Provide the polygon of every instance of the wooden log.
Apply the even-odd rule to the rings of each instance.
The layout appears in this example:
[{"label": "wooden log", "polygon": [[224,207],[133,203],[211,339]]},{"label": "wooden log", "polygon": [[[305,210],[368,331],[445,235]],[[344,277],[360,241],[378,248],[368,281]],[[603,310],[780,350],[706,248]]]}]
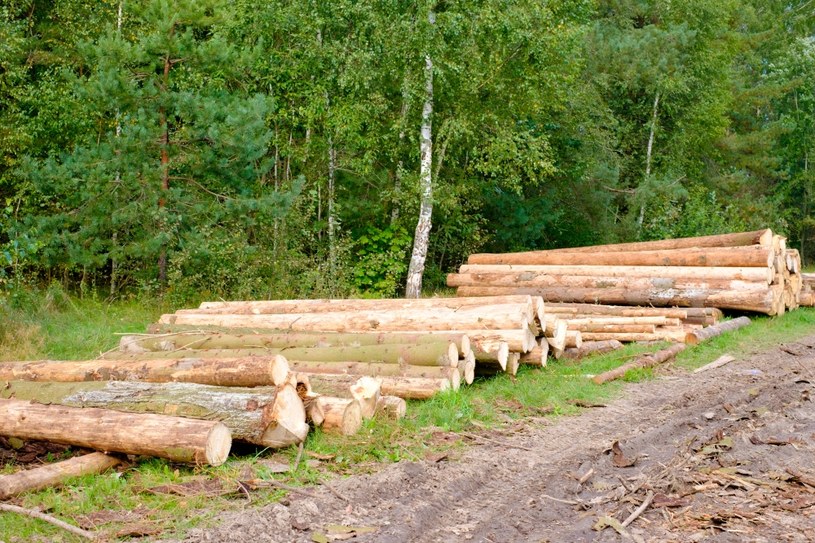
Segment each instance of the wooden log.
[{"label": "wooden log", "polygon": [[221,422],[197,420],[163,415],[122,413],[105,409],[79,408],[51,405],[42,405],[22,400],[0,399],[0,435],[36,440],[50,441],[99,450],[160,457],[183,463],[221,465],[226,459],[231,448],[231,433]]},{"label": "wooden log", "polygon": [[293,371],[306,374],[323,373],[344,374],[375,377],[386,376],[397,376],[435,378],[448,378],[456,390],[460,379],[460,372],[458,368],[429,366],[414,366],[391,364],[356,362],[316,362],[291,360],[289,363]]},{"label": "wooden log", "polygon": [[582,334],[584,341],[597,341],[616,340],[622,342],[661,341],[685,342],[687,333],[683,330],[662,330],[657,328],[654,333],[617,333],[595,332],[586,332]]},{"label": "wooden log", "polygon": [[736,330],[750,324],[750,317],[743,316],[731,320],[722,322],[716,325],[691,332],[686,335],[685,342],[692,345],[698,344],[700,342],[720,335],[724,333]]},{"label": "wooden log", "polygon": [[283,447],[298,443],[305,439],[308,430],[303,404],[294,385],[290,381],[278,387],[241,388],[235,387],[218,387],[186,383],[147,383],[131,381],[87,382],[42,382],[10,381],[0,392],[0,397],[35,401],[39,403],[59,405],[77,408],[100,408],[135,414],[156,414],[187,418],[221,421],[229,430],[233,439],[272,448]]},{"label": "wooden log", "polygon": [[464,356],[470,350],[469,339],[465,334],[445,332],[430,333],[392,332],[350,333],[289,332],[269,333],[253,333],[237,334],[213,331],[208,333],[199,331],[180,331],[153,335],[128,335],[121,338],[119,348],[120,352],[137,353],[148,351],[172,351],[182,349],[210,350],[227,349],[277,349],[300,348],[331,348],[385,345],[395,348],[400,345],[412,346],[454,343],[458,347],[460,355]]},{"label": "wooden log", "polygon": [[655,333],[656,326],[652,324],[629,324],[583,323],[568,321],[568,326],[570,330],[577,330],[582,332],[613,333]]},{"label": "wooden log", "polygon": [[498,343],[503,342],[507,344],[510,351],[525,352],[533,348],[537,341],[535,335],[528,329],[522,330],[468,330],[466,331],[471,343],[471,350],[476,351],[480,350],[485,351],[484,343],[494,345]]},{"label": "wooden log", "polygon": [[[381,381],[381,395],[396,396],[406,399],[428,399],[436,394],[452,389],[450,379],[444,378],[398,377],[382,376],[377,378]],[[321,383],[330,382],[352,386],[357,380],[356,376],[335,374],[307,374],[313,388],[318,391],[323,385]]]},{"label": "wooden log", "polygon": [[532,350],[527,353],[522,354],[520,358],[520,363],[522,364],[541,367],[545,367],[547,364],[549,349],[549,342],[544,338],[542,338],[537,346]]},{"label": "wooden log", "polygon": [[672,359],[686,348],[686,345],[680,343],[647,355],[640,357],[633,361],[622,365],[614,369],[595,376],[591,380],[596,384],[602,384],[622,377],[629,371],[633,369],[651,367],[664,363]]},{"label": "wooden log", "polygon": [[631,251],[646,251],[668,249],[723,247],[732,247],[756,245],[769,248],[772,244],[773,234],[770,229],[764,229],[752,232],[731,233],[697,237],[680,238],[650,241],[588,246],[573,248],[556,249],[548,251],[553,253],[564,252],[592,252],[601,251],[608,252]]},{"label": "wooden log", "polygon": [[105,358],[124,360],[189,359],[235,359],[251,357],[267,357],[277,355],[296,360],[322,362],[346,361],[371,362],[425,366],[447,366],[456,367],[459,359],[459,347],[453,342],[438,342],[415,345],[407,344],[384,344],[353,347],[272,348],[190,350],[186,349],[171,351],[155,351],[126,355],[116,352],[109,353]]},{"label": "wooden log", "polygon": [[623,347],[623,343],[617,340],[607,340],[603,341],[584,341],[582,345],[579,349],[575,348],[566,349],[563,354],[563,357],[569,359],[579,359],[594,354],[600,354],[612,351]]},{"label": "wooden log", "polygon": [[659,291],[633,291],[622,289],[559,289],[515,287],[459,287],[458,292],[465,295],[493,295],[496,291],[533,293],[543,296],[546,301],[560,301],[584,303],[598,303],[627,305],[704,306],[756,312],[774,315],[778,311],[777,300],[781,293],[774,284],[765,290],[747,291],[679,291],[673,290]]},{"label": "wooden log", "polygon": [[387,419],[396,420],[404,418],[407,409],[405,400],[397,396],[380,396],[377,405],[376,415]]},{"label": "wooden log", "polygon": [[565,344],[565,348],[580,348],[582,345],[582,335],[581,331],[569,329],[566,333]]},{"label": "wooden log", "polygon": [[376,414],[378,402],[381,395],[381,379],[364,376],[357,379],[355,383],[349,386],[344,386],[343,384],[330,381],[320,381],[320,385],[317,390],[310,386],[312,398],[322,395],[339,398],[350,399],[356,400],[360,405],[360,414],[363,420],[371,419]]},{"label": "wooden log", "polygon": [[71,478],[94,474],[100,474],[121,463],[119,459],[100,452],[95,452],[44,465],[31,469],[19,471],[15,473],[0,476],[0,501],[24,493],[59,486]]},{"label": "wooden log", "polygon": [[562,320],[558,320],[553,322],[547,323],[546,338],[552,348],[556,351],[560,352],[566,348],[567,335],[568,331],[568,326],[566,322]]},{"label": "wooden log", "polygon": [[449,332],[476,329],[486,330],[525,329],[534,321],[534,316],[525,308],[515,305],[475,306],[452,310],[441,308],[423,310],[398,310],[340,313],[306,313],[253,315],[183,314],[168,314],[161,317],[160,322],[165,324],[210,325],[225,327],[287,329],[294,331],[348,332],[393,331],[425,331],[432,330]]},{"label": "wooden log", "polygon": [[570,328],[586,325],[592,325],[596,324],[605,325],[628,325],[632,324],[639,325],[668,326],[675,326],[681,324],[681,319],[674,319],[661,316],[638,316],[626,317],[590,315],[570,317],[572,316],[561,319],[565,320]]},{"label": "wooden log", "polygon": [[[685,319],[697,308],[682,308],[683,309],[664,307],[638,307],[614,305],[603,305],[588,303],[562,303],[548,302],[547,307],[547,313],[564,318],[578,318],[565,315],[575,315],[582,316],[595,315],[629,317],[646,316],[661,316],[666,318]],[[704,312],[707,308],[699,308],[697,309]]]},{"label": "wooden log", "polygon": [[468,259],[468,264],[512,264],[535,265],[590,265],[629,266],[690,266],[713,267],[768,267],[773,265],[774,256],[773,249],[759,246],[712,248],[691,248],[645,251],[593,252],[563,252],[553,253],[542,251],[535,251],[499,254],[472,254]]},{"label": "wooden log", "polygon": [[222,386],[253,386],[278,385],[286,381],[289,371],[289,366],[285,358],[279,356],[257,357],[249,357],[211,360],[202,358],[139,360],[44,361],[22,362],[0,362],[0,380],[55,381],[69,382],[84,381],[135,381],[158,382],[184,382]]},{"label": "wooden log", "polygon": [[733,355],[725,354],[718,358],[714,361],[695,369],[692,373],[699,373],[718,368],[737,360]]},{"label": "wooden log", "polygon": [[739,280],[753,282],[772,282],[773,276],[772,270],[768,266],[752,267],[710,267],[688,266],[633,266],[583,265],[535,265],[501,264],[496,265],[464,264],[459,269],[459,275],[504,274],[518,277],[521,281],[543,275],[554,276],[588,276],[612,278],[626,277],[631,278],[656,278],[664,280],[677,279],[704,281],[705,280]]},{"label": "wooden log", "polygon": [[474,353],[471,352],[461,360],[459,365],[459,369],[462,381],[468,385],[473,383],[475,374],[476,358]]},{"label": "wooden log", "polygon": [[531,309],[534,304],[530,296],[525,295],[494,296],[487,299],[481,297],[473,299],[459,298],[381,299],[316,299],[294,300],[242,301],[222,301],[201,303],[197,310],[182,310],[178,314],[188,313],[257,314],[325,313],[344,312],[358,312],[404,310],[450,309],[455,310],[471,307],[481,307],[487,305],[521,305]]},{"label": "wooden log", "polygon": [[316,403],[320,408],[322,413],[323,419],[320,425],[323,430],[330,432],[338,432],[344,435],[353,435],[357,433],[362,425],[362,419],[360,403],[353,399],[338,398],[327,396],[320,396],[316,399]]},{"label": "wooden log", "polygon": [[447,282],[448,287],[503,287],[570,288],[602,289],[606,288],[640,290],[663,290],[667,289],[686,290],[753,290],[766,289],[768,285],[769,268],[765,268],[765,277],[760,281],[744,281],[731,278],[723,279],[668,278],[664,277],[624,277],[563,275],[521,273],[449,274]]},{"label": "wooden log", "polygon": [[507,361],[510,351],[508,343],[503,341],[477,340],[472,343],[473,353],[476,362],[497,362],[502,368],[506,368]]}]

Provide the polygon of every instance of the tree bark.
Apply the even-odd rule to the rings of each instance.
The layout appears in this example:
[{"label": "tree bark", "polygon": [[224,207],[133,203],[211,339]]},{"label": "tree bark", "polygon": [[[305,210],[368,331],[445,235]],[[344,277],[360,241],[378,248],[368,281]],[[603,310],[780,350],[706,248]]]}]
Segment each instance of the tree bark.
[{"label": "tree bark", "polygon": [[631,362],[614,369],[595,376],[592,380],[595,384],[603,384],[609,381],[621,378],[629,371],[633,369],[651,367],[664,363],[672,359],[686,348],[686,344],[677,344],[667,348],[648,355],[643,356]]},{"label": "tree bark", "polygon": [[692,332],[686,335],[685,342],[692,345],[698,344],[700,342],[723,334],[727,332],[734,331],[752,323],[748,317],[743,316]]},{"label": "tree bark", "polygon": [[277,356],[264,357],[251,357],[213,360],[197,358],[189,358],[177,360],[111,360],[4,362],[0,363],[0,380],[53,381],[69,382],[86,381],[135,381],[158,382],[183,382],[223,386],[250,386],[281,385],[286,381],[290,367],[284,357]]},{"label": "tree bark", "polygon": [[102,473],[122,462],[118,459],[100,452],[95,452],[65,460],[6,475],[0,476],[0,501],[24,493],[59,486],[67,480],[76,477]]},{"label": "tree bark", "polygon": [[197,420],[165,415],[123,413],[105,409],[79,408],[51,405],[42,405],[20,400],[0,399],[0,435],[29,439],[49,441],[98,450],[159,457],[182,463],[220,465],[227,459],[232,443],[230,431],[221,422]]},{"label": "tree bark", "polygon": [[557,252],[537,251],[491,254],[472,254],[468,259],[468,265],[481,264],[527,265],[614,266],[680,266],[703,267],[772,267],[775,255],[771,248],[756,246],[745,247],[664,249],[647,251],[630,251],[606,252],[600,249],[596,252]]},{"label": "tree bark", "polygon": [[419,310],[361,311],[312,314],[308,313],[277,315],[220,315],[198,314],[165,314],[159,319],[162,324],[206,325],[226,327],[287,330],[299,332],[388,332],[463,331],[471,329],[526,329],[533,321],[535,317],[518,307],[504,306],[467,307],[457,310],[438,308],[431,310]]},{"label": "tree bark", "polygon": [[78,408],[100,408],[136,414],[147,413],[197,419],[221,421],[229,430],[234,439],[266,447],[284,447],[304,440],[308,430],[302,401],[291,383],[276,387],[241,388],[237,387],[217,387],[184,383],[155,384],[131,381],[70,383],[11,381],[0,393],[3,397]]},{"label": "tree bark", "polygon": [[[421,194],[419,219],[415,231],[413,248],[407,276],[406,289],[406,298],[419,298],[421,293],[422,281],[429,244],[429,237],[432,226],[433,192],[432,166],[433,162],[432,135],[433,102],[434,98],[433,79],[433,62],[430,53],[425,53],[425,98],[422,111],[420,154],[420,182]],[[431,10],[428,15],[428,21],[431,26],[435,25],[435,13]]]},{"label": "tree bark", "polygon": [[453,389],[458,390],[460,382],[460,372],[458,368],[447,367],[409,366],[394,364],[390,364],[355,362],[316,362],[289,360],[292,370],[298,373],[315,374],[342,374],[377,377],[385,376],[400,377],[445,378],[449,380]]},{"label": "tree bark", "polygon": [[634,278],[651,278],[656,280],[675,279],[704,281],[713,280],[736,280],[771,283],[774,275],[768,266],[754,267],[709,267],[687,266],[618,266],[596,265],[561,265],[474,264],[461,266],[458,274],[449,274],[456,282],[456,276],[491,277],[500,274],[515,277],[520,281],[529,281],[541,276],[568,277],[576,276],[589,277]]},{"label": "tree bark", "polygon": [[623,344],[617,340],[607,340],[603,341],[584,341],[580,348],[570,348],[565,350],[562,357],[569,359],[579,359],[589,355],[590,354],[600,354],[612,351],[623,347]]}]

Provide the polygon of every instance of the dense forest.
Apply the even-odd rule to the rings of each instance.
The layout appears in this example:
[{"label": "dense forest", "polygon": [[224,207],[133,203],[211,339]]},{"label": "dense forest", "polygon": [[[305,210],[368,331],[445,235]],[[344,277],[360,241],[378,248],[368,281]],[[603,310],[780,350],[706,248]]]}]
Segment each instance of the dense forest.
[{"label": "dense forest", "polygon": [[811,0],[417,0],[234,0],[3,0],[0,17],[0,290],[58,282],[67,289],[111,296],[160,294],[178,297],[297,297],[355,295],[396,296],[442,286],[444,277],[474,251],[508,251],[705,234],[770,227],[784,233],[809,263],[815,250],[815,183],[809,162],[815,151],[815,3]]}]

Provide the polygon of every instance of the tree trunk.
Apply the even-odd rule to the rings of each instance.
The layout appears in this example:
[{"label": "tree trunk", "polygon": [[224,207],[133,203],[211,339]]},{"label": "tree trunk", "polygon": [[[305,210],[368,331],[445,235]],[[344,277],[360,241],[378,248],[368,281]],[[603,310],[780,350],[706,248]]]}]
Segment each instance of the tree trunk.
[{"label": "tree trunk", "polygon": [[[660,93],[658,91],[655,95],[652,114],[652,118],[647,146],[646,153],[646,158],[645,181],[649,180],[651,176],[652,154],[658,115],[658,109],[660,97]],[[637,221],[638,229],[641,231],[643,225],[645,212],[645,202],[641,204],[639,216]]]},{"label": "tree trunk", "polygon": [[368,346],[378,346],[396,350],[417,348],[427,346],[428,349],[449,347],[450,343],[456,345],[461,357],[470,351],[470,340],[466,334],[458,333],[403,333],[399,332],[383,333],[310,333],[244,334],[180,332],[153,336],[122,336],[118,351],[128,353],[140,353],[154,351],[166,352],[187,349],[203,350],[234,349],[244,349],[357,348]]},{"label": "tree trunk", "polygon": [[223,386],[251,386],[280,385],[287,381],[289,366],[285,358],[278,356],[212,360],[195,358],[175,360],[111,360],[63,361],[0,362],[0,380],[53,381],[69,382],[86,381],[135,381],[158,382],[183,382]]},{"label": "tree trunk", "polygon": [[629,266],[682,266],[705,267],[772,267],[774,260],[773,249],[756,246],[726,248],[689,248],[646,251],[592,252],[555,252],[537,251],[497,254],[472,254],[468,259],[468,264],[552,265]]},{"label": "tree trunk", "polygon": [[650,278],[656,280],[678,279],[702,281],[717,280],[736,280],[772,283],[774,275],[768,266],[756,267],[709,267],[687,266],[618,266],[596,265],[506,265],[461,265],[458,274],[448,274],[448,281],[448,286],[460,286],[449,283],[450,278],[457,282],[457,276],[464,277],[484,278],[497,277],[501,275],[514,277],[519,281],[532,281],[541,276],[564,277],[580,276],[585,277],[626,278]]},{"label": "tree trunk", "polygon": [[[447,378],[398,377],[384,376],[376,377],[381,383],[380,391],[382,395],[397,396],[406,399],[427,399],[440,392],[451,390],[451,381]],[[326,385],[322,383],[331,382],[338,386],[343,385],[349,387],[357,382],[358,376],[350,375],[309,373],[307,375],[313,389],[318,390]]]},{"label": "tree trunk", "polygon": [[596,384],[603,384],[609,381],[623,377],[629,371],[633,369],[652,367],[666,362],[672,359],[686,348],[686,344],[678,344],[639,358],[631,362],[614,369],[595,376],[592,380]]},{"label": "tree trunk", "polygon": [[547,307],[547,313],[566,319],[576,319],[592,315],[601,316],[617,316],[621,317],[654,316],[684,320],[693,312],[700,311],[704,312],[707,308],[687,308],[679,309],[673,308],[639,307],[607,305],[580,303],[564,303],[548,302]]},{"label": "tree trunk", "polygon": [[302,401],[291,382],[278,387],[239,388],[235,387],[217,387],[184,383],[171,383],[161,384],[126,381],[69,383],[12,381],[0,393],[2,397],[80,408],[101,408],[131,413],[165,414],[193,419],[216,420],[224,424],[232,434],[233,439],[268,447],[284,447],[304,440],[308,430]]},{"label": "tree trunk", "polygon": [[[165,108],[161,105],[160,110],[161,144],[160,156],[161,164],[161,193],[158,204],[161,216],[161,211],[165,207],[167,195],[170,187],[169,182],[170,177],[169,172],[170,168],[169,163],[169,147],[170,143],[169,134],[169,125]],[[166,244],[162,242],[158,262],[158,279],[162,287],[166,286],[167,278],[167,251]],[[163,84],[163,91],[166,92],[169,85],[169,75],[171,67],[171,60],[168,52],[164,59]],[[162,218],[162,229],[166,227]]]},{"label": "tree trunk", "polygon": [[68,479],[81,476],[102,473],[122,462],[118,459],[100,452],[94,452],[58,462],[47,464],[34,468],[0,476],[0,500],[5,500],[11,497],[27,492],[31,492],[47,488],[59,486]]},{"label": "tree trunk", "polygon": [[[432,125],[434,92],[433,87],[433,60],[428,52],[425,56],[425,98],[422,110],[420,154],[420,182],[421,194],[419,219],[415,231],[413,249],[409,266],[406,285],[406,298],[419,298],[421,293],[422,281],[429,244],[429,238],[432,225],[433,191],[432,166],[433,162],[432,143]],[[428,18],[430,26],[435,24],[435,12],[430,11]]]},{"label": "tree trunk", "polygon": [[460,382],[460,372],[458,368],[446,367],[412,366],[393,364],[355,362],[315,362],[291,360],[289,362],[294,372],[312,374],[346,374],[360,376],[369,376],[373,377],[388,376],[395,377],[399,376],[431,378],[445,378],[450,380],[453,389],[458,390]]},{"label": "tree trunk", "polygon": [[752,323],[748,317],[742,316],[729,321],[722,322],[716,325],[701,329],[687,334],[685,342],[692,345],[698,344],[700,342],[720,335],[724,333],[736,330]]},{"label": "tree trunk", "polygon": [[302,332],[382,332],[399,331],[406,332],[444,331],[448,332],[475,329],[525,329],[533,322],[534,316],[519,308],[508,306],[465,307],[459,310],[439,309],[423,310],[360,311],[312,314],[307,313],[278,315],[220,315],[198,314],[163,314],[159,321],[164,324],[209,325],[225,327],[280,329]]},{"label": "tree trunk", "polygon": [[232,441],[230,431],[221,422],[197,420],[165,415],[123,413],[105,409],[79,408],[51,405],[42,405],[20,400],[0,399],[0,435],[17,437],[23,439],[44,440],[98,450],[159,457],[178,462],[217,466],[222,464],[228,456]]}]

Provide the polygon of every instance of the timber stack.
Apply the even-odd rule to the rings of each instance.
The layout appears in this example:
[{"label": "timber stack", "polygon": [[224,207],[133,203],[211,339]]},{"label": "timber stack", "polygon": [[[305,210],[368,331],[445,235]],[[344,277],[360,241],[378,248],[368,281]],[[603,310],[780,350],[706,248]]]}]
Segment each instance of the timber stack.
[{"label": "timber stack", "polygon": [[448,275],[448,285],[457,288],[458,295],[466,297],[523,294],[541,296],[548,302],[694,308],[712,308],[777,315],[799,306],[801,289],[800,258],[796,250],[787,250],[785,238],[766,229],[758,231],[679,239],[501,254],[472,254],[457,274]]}]

